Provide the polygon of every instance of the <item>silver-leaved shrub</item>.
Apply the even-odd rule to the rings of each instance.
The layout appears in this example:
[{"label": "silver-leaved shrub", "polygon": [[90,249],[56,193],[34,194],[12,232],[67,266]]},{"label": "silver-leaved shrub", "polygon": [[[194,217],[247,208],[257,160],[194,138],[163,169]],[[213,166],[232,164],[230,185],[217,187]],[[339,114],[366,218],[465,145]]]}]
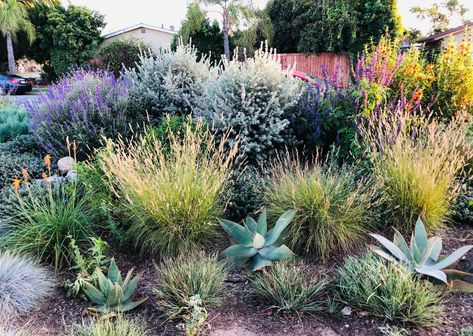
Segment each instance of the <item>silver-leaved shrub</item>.
[{"label": "silver-leaved shrub", "polygon": [[155,53],[143,53],[135,69],[125,69],[124,77],[131,86],[130,94],[132,103],[135,109],[146,110],[151,116],[160,117],[165,114],[189,114],[192,110],[195,98],[202,94],[204,82],[211,78],[216,78],[218,71],[206,57],[200,57],[194,47],[180,43],[174,51],[170,49],[163,49]]},{"label": "silver-leaved shrub", "polygon": [[294,112],[302,94],[304,85],[296,79],[292,78],[290,72],[282,70],[276,54],[271,50],[261,48],[255,53],[254,58],[246,58],[242,62],[235,57],[231,62],[224,59],[220,75],[217,80],[210,80],[206,82],[206,87],[203,95],[196,100],[195,114],[204,118],[212,131],[216,133],[218,141],[230,129],[231,134],[226,145],[231,147],[238,136],[239,138],[239,152],[242,159],[246,159],[250,163],[262,162],[275,154],[278,149],[290,144],[293,140],[290,128],[289,116]]}]

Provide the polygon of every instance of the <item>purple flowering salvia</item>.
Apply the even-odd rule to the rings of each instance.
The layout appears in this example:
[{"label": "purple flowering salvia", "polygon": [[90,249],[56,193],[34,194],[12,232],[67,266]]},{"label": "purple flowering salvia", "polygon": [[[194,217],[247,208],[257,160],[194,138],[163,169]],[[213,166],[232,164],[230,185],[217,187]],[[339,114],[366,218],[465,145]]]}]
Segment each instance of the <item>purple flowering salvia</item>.
[{"label": "purple flowering salvia", "polygon": [[126,82],[116,78],[111,72],[99,70],[93,71],[89,69],[77,69],[48,88],[46,92],[40,94],[37,100],[29,102],[27,108],[31,122],[31,129],[34,136],[45,151],[55,156],[65,155],[67,150],[65,141],[66,137],[76,140],[80,152],[84,157],[89,149],[100,147],[104,137],[115,139],[120,135],[125,136],[130,132],[130,124],[136,120],[137,116],[131,116],[128,110],[129,92],[129,86]]}]

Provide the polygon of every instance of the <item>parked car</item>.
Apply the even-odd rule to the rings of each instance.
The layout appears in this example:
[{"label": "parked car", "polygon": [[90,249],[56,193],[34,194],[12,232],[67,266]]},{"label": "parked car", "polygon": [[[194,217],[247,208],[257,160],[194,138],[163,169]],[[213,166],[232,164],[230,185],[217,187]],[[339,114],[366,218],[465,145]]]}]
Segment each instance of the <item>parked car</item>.
[{"label": "parked car", "polygon": [[304,81],[317,87],[318,86],[320,85],[321,80],[315,77],[303,72],[299,71],[293,71],[292,76],[292,77],[303,80]]},{"label": "parked car", "polygon": [[0,74],[0,92],[6,94],[6,93],[13,94],[23,94],[27,92],[32,92],[32,86],[31,82],[27,79],[17,75]]}]

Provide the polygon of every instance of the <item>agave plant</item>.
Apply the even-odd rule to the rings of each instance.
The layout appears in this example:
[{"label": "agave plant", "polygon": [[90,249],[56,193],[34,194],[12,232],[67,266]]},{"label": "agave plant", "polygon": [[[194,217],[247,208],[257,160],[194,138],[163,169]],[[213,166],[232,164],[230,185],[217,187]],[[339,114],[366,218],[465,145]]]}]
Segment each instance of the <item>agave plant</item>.
[{"label": "agave plant", "polygon": [[448,284],[448,278],[452,279],[458,279],[469,274],[461,271],[448,268],[454,264],[471,249],[473,245],[464,246],[458,249],[448,256],[444,256],[440,254],[442,249],[442,241],[440,237],[435,237],[428,238],[426,230],[423,223],[420,218],[416,221],[415,231],[411,237],[410,246],[408,246],[406,241],[400,233],[395,229],[394,237],[392,242],[382,236],[375,234],[371,234],[385,249],[376,248],[373,252],[390,261],[398,261],[406,264],[412,271],[435,278]]},{"label": "agave plant", "polygon": [[273,229],[267,231],[267,223],[266,208],[261,213],[257,223],[252,217],[247,217],[243,225],[228,220],[220,219],[219,221],[224,230],[226,231],[234,244],[222,252],[223,257],[232,258],[233,266],[238,267],[247,263],[250,270],[255,271],[267,266],[271,266],[273,261],[277,261],[294,257],[294,253],[285,245],[282,245],[283,239],[283,232],[295,216],[295,210],[290,210],[284,213],[277,221]]},{"label": "agave plant", "polygon": [[125,312],[133,309],[145,302],[148,298],[146,297],[137,301],[131,301],[132,295],[138,284],[141,279],[141,273],[132,278],[133,268],[128,273],[123,281],[120,271],[112,257],[109,268],[107,278],[99,267],[96,270],[96,283],[94,285],[84,280],[83,286],[83,290],[89,299],[97,305],[97,307],[88,308],[90,311],[102,313],[111,312]]}]

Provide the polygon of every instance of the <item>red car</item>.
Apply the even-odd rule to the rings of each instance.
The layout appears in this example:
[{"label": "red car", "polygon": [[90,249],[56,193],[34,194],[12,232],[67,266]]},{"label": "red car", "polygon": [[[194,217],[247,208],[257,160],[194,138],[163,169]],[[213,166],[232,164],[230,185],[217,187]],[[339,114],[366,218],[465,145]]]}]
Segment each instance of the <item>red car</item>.
[{"label": "red car", "polygon": [[320,79],[317,78],[306,73],[299,71],[293,71],[292,76],[293,77],[304,81],[314,86],[318,87],[320,84]]}]

